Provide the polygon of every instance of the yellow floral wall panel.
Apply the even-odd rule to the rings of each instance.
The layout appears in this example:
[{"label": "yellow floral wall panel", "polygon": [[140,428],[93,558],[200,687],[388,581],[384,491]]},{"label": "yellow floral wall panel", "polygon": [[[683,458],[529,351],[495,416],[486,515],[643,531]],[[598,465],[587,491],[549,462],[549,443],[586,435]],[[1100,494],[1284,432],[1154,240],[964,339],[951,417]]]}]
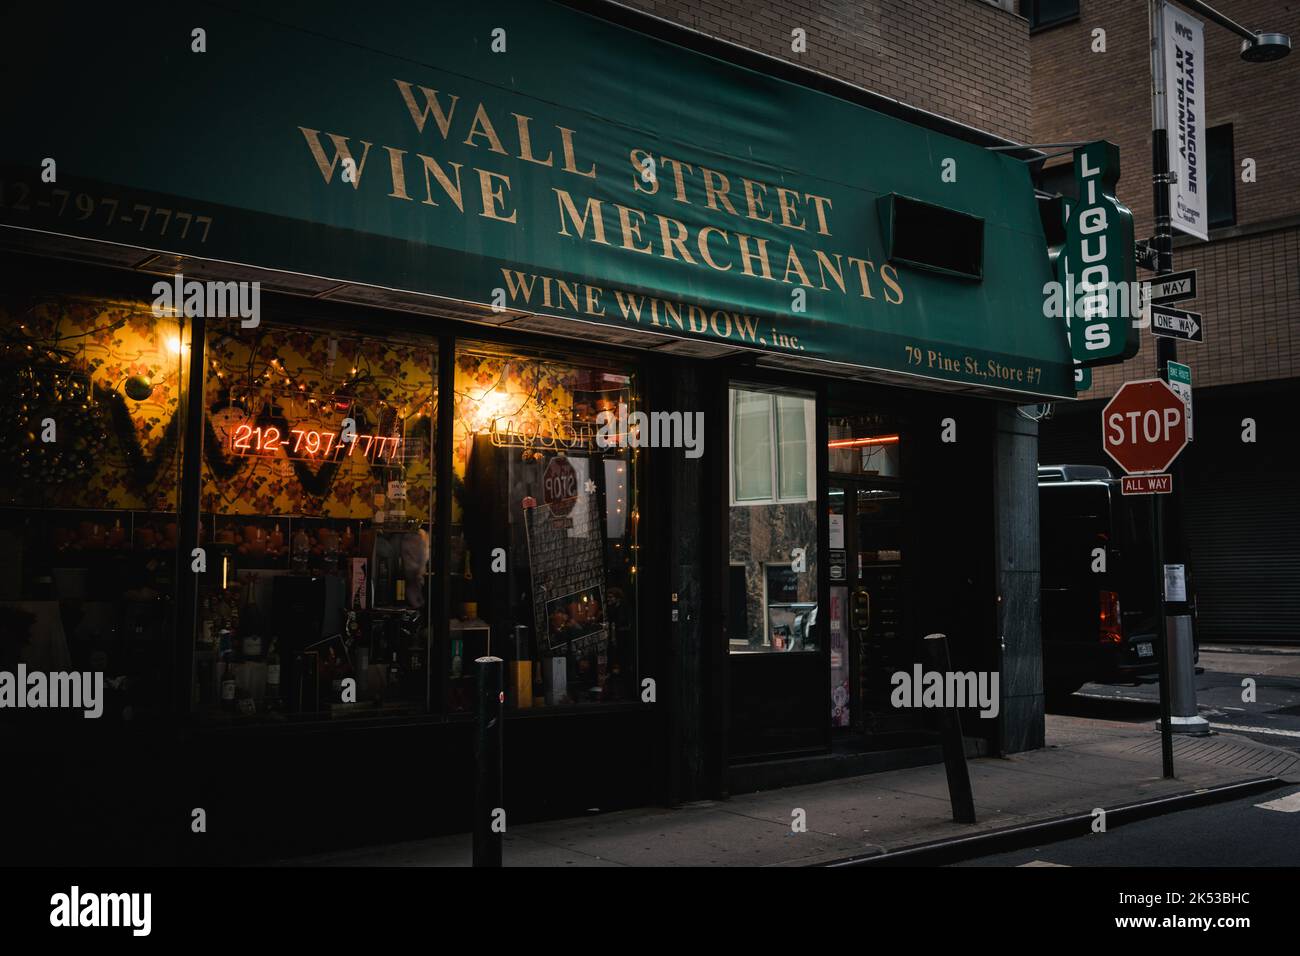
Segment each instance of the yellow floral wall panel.
[{"label": "yellow floral wall panel", "polygon": [[153,316],[148,301],[11,293],[0,297],[0,381],[5,382],[0,407],[17,428],[5,429],[0,440],[0,503],[26,507],[175,511],[178,484],[182,366],[181,332],[178,320]]},{"label": "yellow floral wall panel", "polygon": [[[436,352],[429,348],[267,326],[248,331],[232,321],[209,332],[203,511],[224,515],[297,515],[351,519],[373,518],[375,490],[387,491],[389,481],[405,481],[407,516],[428,521],[433,505],[433,423],[436,419]],[[343,440],[350,420],[356,440]]]}]

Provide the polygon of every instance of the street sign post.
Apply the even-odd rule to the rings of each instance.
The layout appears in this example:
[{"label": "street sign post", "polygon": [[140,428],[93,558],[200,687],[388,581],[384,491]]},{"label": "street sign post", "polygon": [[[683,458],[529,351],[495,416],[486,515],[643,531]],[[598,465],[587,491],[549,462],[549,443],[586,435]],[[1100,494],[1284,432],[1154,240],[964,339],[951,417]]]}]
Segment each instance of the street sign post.
[{"label": "street sign post", "polygon": [[1135,262],[1140,267],[1153,272],[1158,271],[1158,251],[1151,240],[1140,240],[1135,243]]},{"label": "street sign post", "polygon": [[1166,378],[1170,386],[1183,400],[1186,407],[1187,429],[1187,437],[1189,444],[1193,439],[1192,378],[1190,366],[1176,362],[1170,361],[1167,365],[1167,374]]},{"label": "street sign post", "polygon": [[1150,308],[1151,316],[1151,330],[1154,335],[1200,343],[1204,342],[1202,314],[1153,303]]},{"label": "street sign post", "polygon": [[[1104,451],[1127,473],[1121,483],[1123,494],[1150,494],[1154,552],[1153,597],[1161,611],[1158,618],[1163,634],[1169,600],[1160,588],[1165,562],[1163,531],[1163,495],[1172,493],[1172,475],[1164,474],[1187,444],[1187,412],[1181,397],[1162,378],[1124,383],[1102,411]],[[1160,670],[1161,748],[1163,774],[1167,779],[1174,776],[1172,733],[1171,667],[1167,645],[1162,645],[1159,661]]]},{"label": "street sign post", "polygon": [[1103,410],[1103,449],[1128,474],[1158,474],[1166,471],[1187,444],[1186,410],[1182,398],[1161,378],[1124,383]]},{"label": "street sign post", "polygon": [[1179,272],[1160,275],[1150,281],[1150,302],[1155,303],[1166,303],[1197,298],[1197,271],[1192,269]]},{"label": "street sign post", "polygon": [[1172,476],[1168,474],[1147,475],[1123,475],[1121,486],[1123,495],[1162,494],[1168,494],[1172,492]]}]

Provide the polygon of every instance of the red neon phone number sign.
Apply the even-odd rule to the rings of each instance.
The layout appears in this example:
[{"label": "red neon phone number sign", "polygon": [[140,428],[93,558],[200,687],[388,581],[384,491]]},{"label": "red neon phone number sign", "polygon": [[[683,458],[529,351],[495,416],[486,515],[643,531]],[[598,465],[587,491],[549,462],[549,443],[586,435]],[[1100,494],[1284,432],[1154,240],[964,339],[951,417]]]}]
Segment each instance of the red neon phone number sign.
[{"label": "red neon phone number sign", "polygon": [[285,435],[277,426],[257,427],[247,424],[235,426],[230,435],[230,448],[239,455],[275,455],[282,452],[286,457],[309,460],[337,459],[359,455],[369,460],[394,460],[398,455],[402,439],[398,437],[356,434],[351,441],[339,440],[337,432],[308,429],[290,429]]}]

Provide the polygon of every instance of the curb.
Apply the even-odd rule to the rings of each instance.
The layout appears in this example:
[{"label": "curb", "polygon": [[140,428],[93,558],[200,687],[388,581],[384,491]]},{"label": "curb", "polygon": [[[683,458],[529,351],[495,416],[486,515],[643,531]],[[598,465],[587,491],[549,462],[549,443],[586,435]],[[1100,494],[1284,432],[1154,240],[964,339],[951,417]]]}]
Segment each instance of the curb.
[{"label": "curb", "polygon": [[[1038,844],[1055,842],[1091,833],[1093,815],[1089,812],[994,830],[979,834],[945,839],[876,854],[855,856],[815,865],[827,867],[887,866],[941,866],[967,859],[1015,850]],[[1178,811],[1227,801],[1286,786],[1287,782],[1277,777],[1260,777],[1231,784],[1201,789],[1108,808],[1106,814],[1108,829]]]},{"label": "curb", "polygon": [[1292,656],[1300,655],[1300,648],[1292,641],[1279,641],[1272,644],[1264,645],[1245,644],[1241,645],[1199,645],[1199,651],[1203,653],[1255,655]]}]

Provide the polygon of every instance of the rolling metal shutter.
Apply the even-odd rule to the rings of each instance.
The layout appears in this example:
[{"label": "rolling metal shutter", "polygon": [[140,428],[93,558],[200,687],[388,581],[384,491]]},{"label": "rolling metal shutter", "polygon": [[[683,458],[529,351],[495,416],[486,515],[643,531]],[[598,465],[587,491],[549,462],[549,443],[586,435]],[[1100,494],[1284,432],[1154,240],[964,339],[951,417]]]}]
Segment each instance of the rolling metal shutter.
[{"label": "rolling metal shutter", "polygon": [[1300,642],[1300,470],[1291,465],[1272,468],[1234,471],[1232,461],[1221,458],[1216,469],[1185,469],[1186,536],[1190,582],[1198,597],[1198,630],[1201,642]]}]

